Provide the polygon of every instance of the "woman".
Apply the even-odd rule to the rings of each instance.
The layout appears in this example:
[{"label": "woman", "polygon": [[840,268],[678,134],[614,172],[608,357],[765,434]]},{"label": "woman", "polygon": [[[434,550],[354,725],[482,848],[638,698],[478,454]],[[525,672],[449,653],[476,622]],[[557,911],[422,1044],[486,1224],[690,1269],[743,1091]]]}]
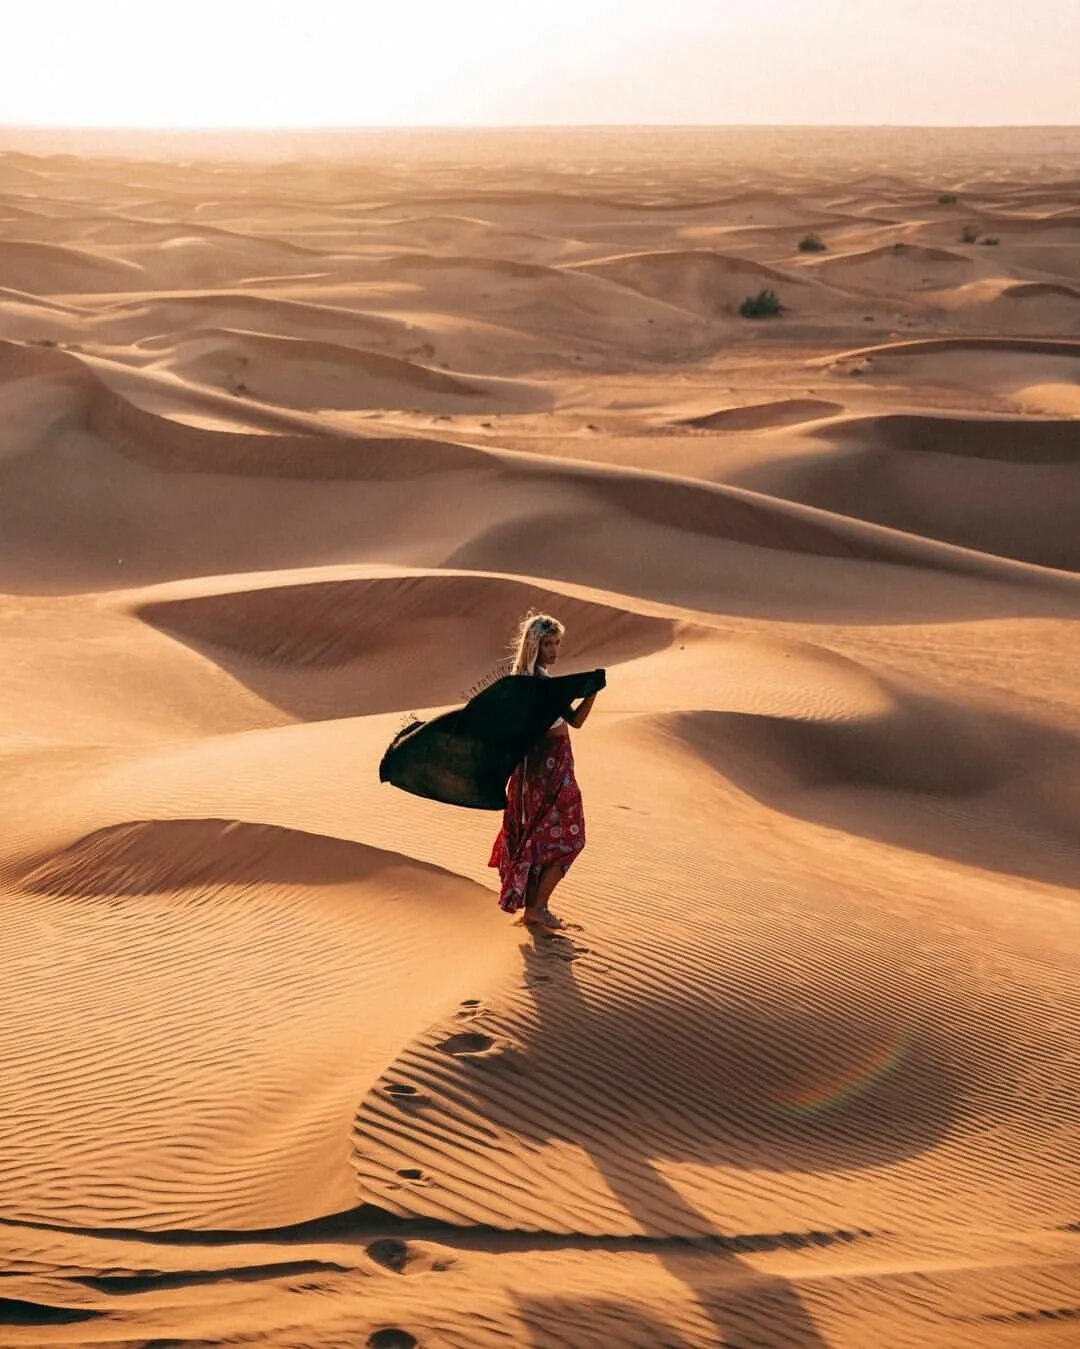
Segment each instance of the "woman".
[{"label": "woman", "polygon": [[[581,728],[590,713],[596,694],[592,692],[573,710],[568,707],[516,768],[509,779],[502,828],[494,843],[488,865],[498,868],[501,877],[500,908],[512,913],[523,907],[522,921],[530,930],[549,933],[567,926],[547,908],[551,893],[586,844],[581,794],[576,781],[568,725]],[[522,620],[512,646],[516,651],[512,673],[548,677],[557,660],[565,627],[555,618],[532,611]]]}]

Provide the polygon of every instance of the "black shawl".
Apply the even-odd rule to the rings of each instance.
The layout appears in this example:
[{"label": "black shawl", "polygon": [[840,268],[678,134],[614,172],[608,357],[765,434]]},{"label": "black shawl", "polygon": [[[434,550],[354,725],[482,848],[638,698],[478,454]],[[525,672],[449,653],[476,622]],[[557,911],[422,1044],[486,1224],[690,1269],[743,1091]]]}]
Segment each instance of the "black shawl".
[{"label": "black shawl", "polygon": [[567,716],[570,702],[606,687],[606,672],[603,668],[579,674],[549,677],[524,675],[505,675],[468,701],[466,705],[425,722],[416,720],[397,733],[380,761],[379,778],[408,792],[445,803],[480,809],[501,810],[505,807],[507,782],[516,766],[559,716]]}]

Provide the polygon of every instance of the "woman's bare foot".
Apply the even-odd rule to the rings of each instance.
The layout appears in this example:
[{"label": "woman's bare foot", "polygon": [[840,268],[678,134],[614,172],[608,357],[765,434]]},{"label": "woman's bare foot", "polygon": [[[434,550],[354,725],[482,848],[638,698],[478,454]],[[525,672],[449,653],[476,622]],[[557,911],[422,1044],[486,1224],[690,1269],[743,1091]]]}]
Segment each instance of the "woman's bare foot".
[{"label": "woman's bare foot", "polygon": [[519,921],[532,931],[546,934],[550,934],[558,931],[560,925],[557,919],[554,923],[550,920],[555,916],[546,913],[543,909],[526,907]]}]

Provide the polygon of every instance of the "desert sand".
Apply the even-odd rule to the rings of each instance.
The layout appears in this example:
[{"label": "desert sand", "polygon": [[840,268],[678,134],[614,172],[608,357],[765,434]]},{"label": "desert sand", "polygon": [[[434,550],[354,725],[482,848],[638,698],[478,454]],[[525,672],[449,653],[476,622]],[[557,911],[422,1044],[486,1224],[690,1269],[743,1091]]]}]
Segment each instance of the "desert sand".
[{"label": "desert sand", "polygon": [[[1075,1346],[1080,1324],[1080,923],[1080,131],[609,130],[196,139],[0,137],[0,887],[0,1261],[0,1346],[635,1349]],[[574,742],[589,844],[552,898],[569,934],[533,941],[500,910],[488,856],[500,817],[419,800],[378,781],[378,759],[404,718],[447,711],[493,668],[530,605],[566,623],[559,673],[605,666],[609,682]],[[781,314],[742,318],[741,301],[769,288]]]}]

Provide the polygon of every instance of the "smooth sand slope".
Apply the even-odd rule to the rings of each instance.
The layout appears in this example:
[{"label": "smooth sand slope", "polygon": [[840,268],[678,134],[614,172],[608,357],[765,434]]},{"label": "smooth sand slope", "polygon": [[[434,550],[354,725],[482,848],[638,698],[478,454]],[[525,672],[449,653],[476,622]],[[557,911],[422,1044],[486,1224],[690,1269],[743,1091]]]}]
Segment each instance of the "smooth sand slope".
[{"label": "smooth sand slope", "polygon": [[[370,136],[349,162],[250,163],[173,154],[0,153],[0,855],[0,1253],[0,1349],[126,1344],[398,1349],[969,1348],[1073,1345],[1080,1322],[1080,907],[1080,318],[1079,139],[1060,131],[980,134],[568,131]],[[492,670],[530,605],[566,623],[560,669],[607,668],[608,684],[574,743],[589,844],[552,901],[573,925],[564,937],[533,941],[499,912],[488,856],[500,817],[412,798],[378,782],[378,759],[403,720],[458,706]],[[740,302],[767,287],[784,302],[778,319],[745,320]]]}]

